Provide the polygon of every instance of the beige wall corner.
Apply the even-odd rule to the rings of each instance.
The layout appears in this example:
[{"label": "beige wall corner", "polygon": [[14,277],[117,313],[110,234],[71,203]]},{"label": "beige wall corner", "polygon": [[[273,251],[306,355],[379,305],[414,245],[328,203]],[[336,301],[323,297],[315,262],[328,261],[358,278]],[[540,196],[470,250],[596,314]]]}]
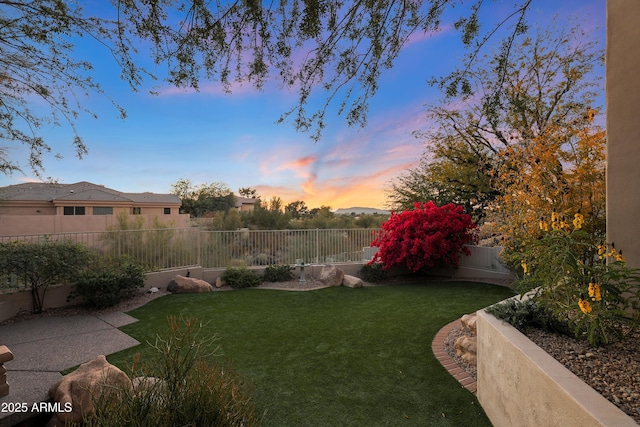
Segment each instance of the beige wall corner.
[{"label": "beige wall corner", "polygon": [[516,329],[482,310],[477,314],[477,345],[478,351],[477,380],[477,397],[485,412],[495,427],[522,427],[533,426],[582,427],[586,426],[629,427],[637,426],[634,420],[599,394]]},{"label": "beige wall corner", "polygon": [[640,0],[607,0],[606,90],[607,132],[607,241],[615,243],[615,247],[622,250],[630,267],[640,267],[640,225],[638,218],[640,211],[640,85],[638,78],[640,67],[639,47],[640,43],[640,28],[638,21],[640,14]]}]

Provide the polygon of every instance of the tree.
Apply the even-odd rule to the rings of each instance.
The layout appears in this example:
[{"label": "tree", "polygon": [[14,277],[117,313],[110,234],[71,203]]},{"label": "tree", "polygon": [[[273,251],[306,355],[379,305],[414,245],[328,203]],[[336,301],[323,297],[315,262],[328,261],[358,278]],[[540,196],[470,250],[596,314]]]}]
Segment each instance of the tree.
[{"label": "tree", "polygon": [[[604,173],[604,136],[595,119],[599,111],[594,105],[596,90],[600,89],[598,76],[591,71],[603,61],[602,51],[580,29],[558,30],[553,26],[532,37],[525,37],[522,42],[513,46],[509,61],[504,62],[501,56],[487,57],[482,65],[468,72],[473,78],[474,97],[449,98],[445,104],[431,108],[430,115],[436,124],[433,130],[421,135],[425,140],[426,151],[421,164],[393,184],[389,198],[392,203],[405,203],[410,196],[432,197],[440,202],[467,201],[466,207],[474,209],[476,219],[489,215],[505,224],[505,233],[511,235],[526,222],[530,228],[539,221],[531,219],[551,212],[554,208],[559,211],[583,209],[594,222],[602,223],[604,194],[603,187],[595,183]],[[589,186],[590,202],[577,194]],[[586,175],[585,163],[589,165],[591,176]],[[579,178],[573,175],[578,171],[583,175]]]},{"label": "tree", "polygon": [[14,241],[6,243],[0,243],[0,270],[14,274],[30,288],[34,313],[41,313],[43,309],[47,290],[50,286],[60,284],[69,283],[83,272],[86,267],[94,258],[96,254],[91,251],[81,244],[68,241],[51,241],[47,240],[39,243],[27,243],[19,241]]},{"label": "tree", "polygon": [[270,199],[270,202],[259,201],[257,202],[253,211],[247,214],[249,224],[255,228],[265,230],[278,230],[287,228],[291,219],[290,214],[284,211],[282,198],[275,196]]},{"label": "tree", "polygon": [[387,269],[397,266],[404,266],[414,273],[433,267],[456,267],[461,253],[469,254],[469,250],[463,246],[474,241],[473,230],[476,226],[472,221],[470,215],[464,213],[462,207],[450,204],[439,207],[433,202],[415,203],[413,210],[406,210],[400,213],[392,213],[389,219],[384,223],[376,238],[370,245],[380,247],[370,263],[383,262],[383,269]]},{"label": "tree", "polygon": [[256,199],[260,197],[257,193],[257,190],[253,188],[249,187],[244,187],[239,189],[239,195],[243,197]]},{"label": "tree", "polygon": [[201,217],[211,212],[226,212],[235,207],[236,199],[227,184],[220,182],[215,182],[202,184],[195,186],[187,179],[180,178],[176,183],[171,185],[171,193],[180,197],[182,201],[181,212],[190,214],[195,217]]},{"label": "tree", "polygon": [[[297,91],[298,98],[295,105],[281,115],[281,121],[291,118],[296,129],[307,131],[317,140],[326,124],[325,115],[328,107],[336,103],[349,124],[365,125],[368,101],[377,91],[379,76],[390,67],[412,34],[419,32],[429,34],[438,31],[443,13],[457,4],[457,0],[433,0],[413,1],[383,0],[360,2],[305,0],[288,0],[266,4],[253,0],[230,2],[117,0],[112,18],[92,15],[92,10],[82,8],[79,2],[67,2],[60,0],[31,0],[1,3],[0,47],[4,65],[0,80],[0,96],[4,111],[0,118],[0,135],[3,139],[24,144],[30,149],[29,166],[36,171],[42,170],[42,154],[50,150],[41,131],[43,123],[67,122],[74,131],[73,142],[80,157],[86,153],[86,146],[73,127],[79,112],[85,112],[77,95],[93,92],[102,93],[99,84],[92,79],[92,65],[89,60],[73,58],[74,40],[90,38],[112,55],[122,68],[122,77],[135,89],[140,87],[147,76],[156,77],[139,65],[139,58],[150,58],[168,72],[160,78],[178,87],[199,88],[201,80],[217,80],[228,91],[234,81],[249,82],[259,89],[274,75],[282,86]],[[461,32],[463,43],[475,51],[483,46],[495,28],[482,33],[479,22],[482,0],[473,0],[467,12],[454,23]],[[503,54],[508,55],[511,41],[526,29],[525,17],[532,0],[521,0],[498,26],[515,21],[513,31],[505,38]],[[440,83],[450,88],[467,86],[465,72],[459,72]],[[37,115],[29,107],[29,101],[34,97],[43,100],[50,108],[50,114]],[[6,173],[19,170],[23,166],[4,155],[0,160],[0,170]],[[317,111],[306,111],[314,97],[325,98]],[[115,105],[124,118],[125,111]],[[150,46],[142,52],[140,46]]]},{"label": "tree", "polygon": [[[116,27],[108,21],[99,17],[85,17],[79,3],[56,0],[38,0],[34,1],[3,2],[0,6],[0,57],[3,61],[0,76],[0,140],[11,141],[17,146],[24,145],[29,150],[28,165],[38,176],[43,169],[42,154],[52,151],[41,132],[43,126],[49,124],[60,126],[65,122],[73,130],[72,140],[77,156],[81,158],[87,151],[84,141],[75,128],[74,123],[81,112],[96,116],[82,106],[81,98],[91,93],[104,94],[99,84],[93,80],[91,74],[93,67],[90,61],[74,58],[74,37],[93,37],[100,41],[122,65],[133,64],[128,58],[130,47],[117,43]],[[10,150],[17,147],[0,147],[0,172],[7,174],[22,170],[23,166],[11,158]],[[135,66],[136,71],[124,76],[133,84],[137,84],[142,70]],[[124,110],[114,103],[122,118],[126,116]]]},{"label": "tree", "polygon": [[285,206],[285,212],[289,214],[294,219],[302,219],[308,217],[310,214],[310,212],[304,201],[295,201],[290,203]]}]

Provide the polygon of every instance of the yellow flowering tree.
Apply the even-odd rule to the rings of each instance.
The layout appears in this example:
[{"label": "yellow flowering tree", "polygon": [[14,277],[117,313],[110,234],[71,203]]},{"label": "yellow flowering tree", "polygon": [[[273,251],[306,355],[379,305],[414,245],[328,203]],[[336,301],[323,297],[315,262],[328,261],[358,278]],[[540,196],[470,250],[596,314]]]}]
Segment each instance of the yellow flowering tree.
[{"label": "yellow flowering tree", "polygon": [[625,264],[623,253],[613,245],[594,241],[592,234],[583,229],[584,215],[576,212],[571,219],[552,212],[548,220],[542,219],[537,223],[539,232],[537,238],[530,241],[518,254],[522,271],[522,277],[518,284],[522,293],[533,292],[532,298],[553,311],[554,315],[571,326],[577,338],[586,339],[594,346],[605,345],[616,339],[622,339],[634,327],[640,325],[640,270],[628,268]]}]

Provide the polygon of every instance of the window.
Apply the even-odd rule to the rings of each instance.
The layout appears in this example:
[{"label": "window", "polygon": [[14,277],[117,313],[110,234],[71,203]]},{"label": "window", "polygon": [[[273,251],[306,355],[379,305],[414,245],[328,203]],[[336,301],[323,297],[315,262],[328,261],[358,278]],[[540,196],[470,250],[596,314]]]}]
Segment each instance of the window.
[{"label": "window", "polygon": [[139,207],[133,207],[132,210],[132,214],[135,215],[140,215],[141,213],[141,208]]},{"label": "window", "polygon": [[71,206],[67,206],[63,207],[63,214],[66,215],[85,215],[85,207],[81,207],[75,206],[77,207]]},{"label": "window", "polygon": [[170,215],[171,213],[171,208],[164,208],[164,214],[166,215]]},{"label": "window", "polygon": [[113,207],[93,207],[93,215],[112,215],[113,213]]}]

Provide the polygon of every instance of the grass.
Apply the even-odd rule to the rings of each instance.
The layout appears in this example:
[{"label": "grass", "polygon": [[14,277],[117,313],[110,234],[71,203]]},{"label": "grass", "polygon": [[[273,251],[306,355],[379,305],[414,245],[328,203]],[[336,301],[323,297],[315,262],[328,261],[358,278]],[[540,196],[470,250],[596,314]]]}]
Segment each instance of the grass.
[{"label": "grass", "polygon": [[[143,343],[154,341],[156,334],[167,328],[166,316],[173,315],[195,317],[206,323],[212,334],[217,334],[224,356],[216,359],[215,363],[233,363],[234,371],[253,382],[254,388],[252,395],[257,408],[266,411],[264,426],[491,426],[474,396],[451,377],[435,358],[431,350],[432,339],[441,327],[461,316],[513,295],[509,289],[491,285],[467,282],[429,282],[422,284],[398,285],[352,289],[340,287],[307,292],[291,292],[257,289],[186,295],[174,295],[158,299],[130,313],[141,321],[121,329]],[[142,345],[108,357],[110,361],[124,369],[138,351],[146,360],[152,351],[149,345]]]}]

